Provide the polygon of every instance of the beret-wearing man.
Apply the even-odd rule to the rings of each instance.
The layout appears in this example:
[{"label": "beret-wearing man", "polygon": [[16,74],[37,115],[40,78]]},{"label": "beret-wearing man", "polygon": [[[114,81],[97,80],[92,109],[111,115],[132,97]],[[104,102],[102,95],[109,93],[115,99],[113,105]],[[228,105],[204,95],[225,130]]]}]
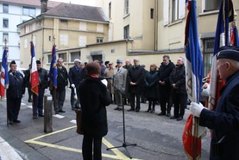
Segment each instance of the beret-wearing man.
[{"label": "beret-wearing man", "polygon": [[239,48],[231,47],[224,47],[217,55],[217,67],[220,78],[221,78],[227,82],[221,91],[221,96],[218,101],[216,109],[213,111],[208,110],[201,104],[196,103],[192,101],[190,108],[191,111],[194,116],[199,117],[199,125],[207,127],[212,130],[212,135],[210,153],[210,160],[239,160]]}]

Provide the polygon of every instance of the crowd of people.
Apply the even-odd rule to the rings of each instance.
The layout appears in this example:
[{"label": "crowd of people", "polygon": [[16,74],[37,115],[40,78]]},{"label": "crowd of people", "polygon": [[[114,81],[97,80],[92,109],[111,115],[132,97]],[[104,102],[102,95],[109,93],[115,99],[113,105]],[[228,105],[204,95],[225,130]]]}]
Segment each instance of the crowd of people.
[{"label": "crowd of people", "polygon": [[[103,65],[102,61],[95,60],[100,66],[100,79],[106,79],[108,83],[107,85],[111,98],[111,102],[117,105],[116,110],[122,110],[122,106],[126,104],[131,106],[128,111],[134,111],[139,112],[141,108],[140,106],[142,102],[148,101],[148,108],[147,112],[154,113],[157,105],[161,106],[161,112],[157,115],[164,115],[169,117],[172,119],[182,120],[187,101],[187,97],[185,85],[185,70],[183,58],[178,58],[176,65],[171,61],[169,56],[165,55],[162,62],[158,68],[156,64],[151,64],[148,72],[144,65],[140,65],[139,60],[134,57],[132,65],[130,60],[125,60],[125,64],[122,59],[117,59],[116,63],[107,61]],[[20,93],[25,93],[25,86],[28,91],[28,102],[32,102],[33,110],[33,119],[37,119],[40,117],[44,117],[43,110],[43,100],[45,89],[49,88],[53,97],[54,110],[55,114],[64,113],[64,104],[66,93],[66,87],[69,86],[71,90],[70,102],[72,110],[79,107],[80,102],[76,92],[79,88],[80,82],[88,76],[85,67],[86,63],[82,63],[80,59],[74,59],[74,66],[70,68],[69,73],[64,66],[64,62],[62,58],[58,58],[56,67],[58,72],[57,81],[57,86],[54,93],[52,88],[47,70],[43,68],[40,60],[36,61],[39,80],[38,95],[31,92],[30,73],[31,65],[29,65],[29,69],[24,72],[25,76],[24,76],[15,68],[17,67],[15,61],[10,62],[10,69],[9,73],[10,77],[10,83],[7,91],[8,107],[9,108],[8,115],[9,124],[18,123],[21,122],[17,118],[20,108],[20,104],[22,96]],[[11,102],[17,96],[19,103],[18,109],[11,109]],[[170,114],[172,105],[175,107],[173,116]],[[18,92],[11,92],[12,88],[20,91]],[[19,81],[17,77],[21,78]]]}]

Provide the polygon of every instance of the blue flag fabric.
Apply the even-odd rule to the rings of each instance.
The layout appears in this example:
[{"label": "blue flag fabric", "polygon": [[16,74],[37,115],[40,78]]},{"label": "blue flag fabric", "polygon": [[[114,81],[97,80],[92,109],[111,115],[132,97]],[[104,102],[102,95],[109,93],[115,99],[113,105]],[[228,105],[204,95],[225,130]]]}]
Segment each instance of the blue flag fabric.
[{"label": "blue flag fabric", "polygon": [[54,88],[57,88],[57,76],[58,74],[56,64],[56,47],[57,46],[53,45],[52,52],[52,58],[50,68],[50,74],[49,72],[50,79],[52,83]]},{"label": "blue flag fabric", "polygon": [[234,13],[233,4],[231,0],[222,0],[221,3],[218,18],[216,31],[214,47],[214,55],[218,53],[220,47],[225,46],[229,46],[229,22],[232,22],[234,19]]},{"label": "blue flag fabric", "polygon": [[9,83],[8,68],[7,55],[8,51],[5,47],[4,50],[2,60],[2,67],[4,68],[5,74],[4,72],[5,76],[5,85],[6,87]]},{"label": "blue flag fabric", "polygon": [[198,32],[197,25],[196,6],[196,2],[197,1],[193,0],[192,1],[188,1],[188,14],[186,23],[185,36],[185,50],[187,61],[187,68],[186,72],[187,84],[186,83],[187,88],[187,92],[189,97],[191,101],[198,102],[199,102],[201,92],[204,66],[203,65],[203,59],[200,48],[199,43]]}]

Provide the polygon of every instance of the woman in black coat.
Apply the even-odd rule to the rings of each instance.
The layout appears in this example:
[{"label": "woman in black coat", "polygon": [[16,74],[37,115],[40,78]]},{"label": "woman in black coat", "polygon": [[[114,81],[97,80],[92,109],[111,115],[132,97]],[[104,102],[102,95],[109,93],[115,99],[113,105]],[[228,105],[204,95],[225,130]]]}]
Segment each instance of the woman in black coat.
[{"label": "woman in black coat", "polygon": [[[146,72],[144,82],[145,80],[145,92],[144,94],[147,99],[149,102],[148,108],[147,112],[149,112],[153,113],[155,110],[155,106],[158,99],[158,82],[157,84],[158,77],[157,66],[155,64],[151,64],[153,65],[150,65],[150,71],[148,71]],[[152,105],[152,110],[151,108]]]},{"label": "woman in black coat", "polygon": [[[101,160],[102,158],[101,153],[102,137],[106,135],[108,131],[106,107],[111,103],[111,98],[109,93],[106,87],[99,78],[100,72],[100,67],[98,63],[94,62],[86,65],[86,69],[88,77],[80,83],[78,90],[78,94],[80,101],[82,112],[82,128],[84,137],[83,138],[82,150],[83,154],[83,160],[89,160],[93,159],[96,160]],[[94,155],[92,159],[92,143],[93,144],[94,152],[93,150]]]}]

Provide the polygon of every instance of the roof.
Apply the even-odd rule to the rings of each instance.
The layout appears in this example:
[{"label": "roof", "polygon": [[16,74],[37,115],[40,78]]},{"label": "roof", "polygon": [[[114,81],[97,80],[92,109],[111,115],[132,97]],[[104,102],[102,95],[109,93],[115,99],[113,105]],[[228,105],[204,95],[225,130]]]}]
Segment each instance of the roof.
[{"label": "roof", "polygon": [[101,21],[106,22],[107,20],[106,16],[105,16],[103,11],[100,7],[96,7],[81,5],[73,4],[61,3],[61,4],[51,9],[44,13],[43,14],[43,15],[52,16],[69,18],[80,19],[95,21]]},{"label": "roof", "polygon": [[[40,0],[0,0],[0,3],[12,4],[23,5],[30,6],[39,7],[40,9],[41,4]],[[48,8],[52,8],[57,6],[57,5],[61,4],[61,2],[49,1],[48,2]]]}]

